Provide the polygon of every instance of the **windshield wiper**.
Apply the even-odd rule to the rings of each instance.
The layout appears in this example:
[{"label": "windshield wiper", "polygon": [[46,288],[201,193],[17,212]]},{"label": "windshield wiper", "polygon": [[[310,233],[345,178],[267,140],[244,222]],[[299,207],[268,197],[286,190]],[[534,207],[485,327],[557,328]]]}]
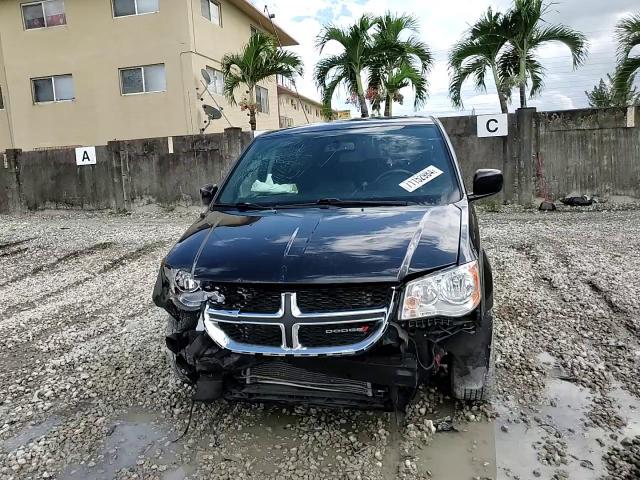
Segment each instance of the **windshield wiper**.
[{"label": "windshield wiper", "polygon": [[240,210],[273,210],[274,206],[263,205],[247,202],[239,202],[237,203],[228,204],[226,203],[213,203],[210,205],[210,209],[219,208],[217,207],[224,208],[232,208]]},{"label": "windshield wiper", "polygon": [[349,207],[372,206],[406,206],[410,203],[406,201],[386,200],[346,200],[335,198],[323,198],[313,202],[295,204],[297,203],[276,205],[275,208],[290,208],[320,206],[334,206]]}]

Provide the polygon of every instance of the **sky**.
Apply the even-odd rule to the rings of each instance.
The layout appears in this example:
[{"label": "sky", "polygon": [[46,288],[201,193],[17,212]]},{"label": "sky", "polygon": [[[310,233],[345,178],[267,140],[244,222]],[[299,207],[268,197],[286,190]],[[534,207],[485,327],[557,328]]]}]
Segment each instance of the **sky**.
[{"label": "sky", "polygon": [[[442,2],[427,0],[313,0],[250,0],[260,11],[266,6],[275,17],[275,21],[301,44],[290,49],[302,56],[305,66],[304,77],[296,80],[300,93],[320,100],[320,94],[313,81],[313,68],[320,57],[315,45],[315,39],[324,24],[331,23],[340,26],[347,26],[364,13],[381,14],[388,10],[397,13],[408,13],[416,16],[420,23],[420,37],[430,48],[435,58],[435,65],[429,76],[429,101],[416,113],[442,116],[471,113],[484,114],[500,112],[500,108],[491,77],[487,77],[488,92],[477,92],[471,83],[466,83],[463,89],[464,110],[456,110],[448,97],[449,76],[447,66],[448,52],[452,46],[489,6],[500,11],[508,10],[511,0],[449,0]],[[639,0],[555,0],[545,18],[548,23],[562,23],[584,33],[589,41],[589,58],[583,66],[574,71],[568,49],[560,44],[550,44],[539,50],[539,56],[546,70],[545,87],[542,93],[529,104],[541,110],[559,110],[588,107],[585,90],[590,90],[604,77],[615,70],[616,46],[613,36],[615,24],[624,16],[640,10]],[[414,113],[412,92],[407,88],[403,105],[394,104],[394,114],[407,115]],[[354,107],[345,103],[346,93],[342,90],[334,96],[333,107],[339,109],[351,109],[356,116]],[[327,55],[339,51],[334,45],[324,50]],[[512,103],[510,111],[516,107]]]}]

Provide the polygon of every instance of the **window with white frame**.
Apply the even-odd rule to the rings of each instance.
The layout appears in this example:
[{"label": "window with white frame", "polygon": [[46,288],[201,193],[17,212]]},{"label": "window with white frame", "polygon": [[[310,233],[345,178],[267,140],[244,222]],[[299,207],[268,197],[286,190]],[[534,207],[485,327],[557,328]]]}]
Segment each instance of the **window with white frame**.
[{"label": "window with white frame", "polygon": [[255,89],[256,93],[256,97],[257,111],[263,113],[269,113],[269,104],[268,91],[265,87],[256,86]]},{"label": "window with white frame", "polygon": [[159,0],[113,0],[113,13],[114,17],[118,17],[140,15],[158,12],[159,10]]},{"label": "window with white frame", "polygon": [[70,101],[75,99],[75,92],[72,74],[60,75],[36,78],[31,80],[34,103],[44,103]]},{"label": "window with white frame", "polygon": [[201,8],[202,16],[218,26],[222,26],[221,19],[221,5],[218,1],[214,0],[201,0]]},{"label": "window with white frame", "polygon": [[208,90],[212,93],[220,95],[224,95],[224,76],[222,72],[218,70],[211,67],[205,67],[211,79],[211,82],[208,86]]},{"label": "window with white frame", "polygon": [[166,76],[164,64],[151,65],[127,68],[120,69],[121,87],[121,91],[123,95],[157,92],[161,92],[166,90]]},{"label": "window with white frame", "polygon": [[46,0],[36,2],[24,3],[21,5],[24,24],[24,28],[28,30],[56,26],[65,25],[66,23],[64,0]]}]

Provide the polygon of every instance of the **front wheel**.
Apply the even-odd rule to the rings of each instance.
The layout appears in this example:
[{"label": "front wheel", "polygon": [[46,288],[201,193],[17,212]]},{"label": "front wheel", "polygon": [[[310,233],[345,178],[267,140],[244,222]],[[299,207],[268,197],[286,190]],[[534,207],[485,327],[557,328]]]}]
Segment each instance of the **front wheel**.
[{"label": "front wheel", "polygon": [[[181,383],[185,383],[190,385],[195,384],[191,377],[188,370],[180,366],[179,360],[175,354],[165,347],[167,362],[172,371],[175,376]],[[168,336],[177,333],[182,333],[188,329],[183,322],[176,320],[173,316],[169,315],[167,317],[167,322],[166,335]]]},{"label": "front wheel", "polygon": [[454,398],[465,401],[490,401],[493,394],[495,378],[495,357],[493,341],[493,325],[491,313],[487,313],[484,321],[488,323],[475,335],[481,335],[479,348],[474,352],[467,352],[463,355],[454,355],[451,364],[450,377],[452,394]]}]

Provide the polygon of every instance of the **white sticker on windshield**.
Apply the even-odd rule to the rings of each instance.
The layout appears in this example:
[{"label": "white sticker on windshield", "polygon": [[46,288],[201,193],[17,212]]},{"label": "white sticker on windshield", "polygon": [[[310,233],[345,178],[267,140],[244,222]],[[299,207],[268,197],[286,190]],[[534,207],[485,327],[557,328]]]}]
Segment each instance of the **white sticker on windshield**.
[{"label": "white sticker on windshield", "polygon": [[428,167],[417,173],[411,177],[399,184],[399,186],[409,192],[413,192],[427,183],[431,181],[441,175],[444,172],[434,166],[428,166]]}]

